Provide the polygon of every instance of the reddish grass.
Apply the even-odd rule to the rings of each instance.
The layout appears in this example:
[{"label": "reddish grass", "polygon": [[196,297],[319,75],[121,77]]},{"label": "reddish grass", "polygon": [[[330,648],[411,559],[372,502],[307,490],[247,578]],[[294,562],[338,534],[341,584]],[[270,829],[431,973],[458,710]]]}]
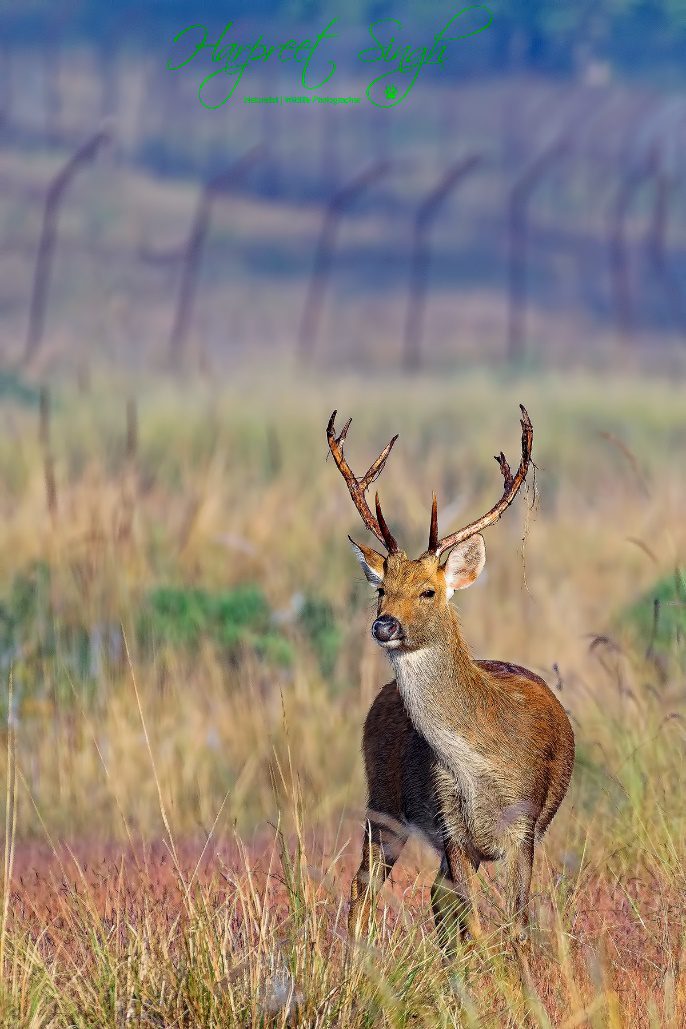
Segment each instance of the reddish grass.
[{"label": "reddish grass", "polygon": [[[174,920],[185,918],[184,893],[171,851],[162,841],[130,847],[80,841],[70,846],[60,845],[55,853],[43,843],[18,842],[16,850],[11,915],[17,927],[28,930],[36,939],[41,932],[46,951],[74,962],[88,960],[90,942],[77,934],[79,908],[85,904],[107,933],[116,925],[140,926],[144,918],[160,935],[173,930]],[[681,935],[686,919],[686,899],[676,886],[656,881],[648,871],[622,882],[603,869],[583,871],[574,883],[575,893],[563,914],[570,947],[571,967],[581,998],[590,998],[600,987],[617,992],[622,1010],[635,1012],[635,1025],[649,1024],[645,1011],[648,997],[663,997],[665,976],[672,967],[678,976]],[[202,856],[204,841],[186,840],[176,845],[178,867],[185,882],[193,880],[209,911],[219,911],[242,885],[247,890],[249,874],[260,895],[268,895],[270,908],[280,923],[287,925],[290,908],[288,892],[273,836],[263,834],[244,847],[227,838],[211,844]],[[532,955],[531,969],[538,993],[554,1023],[568,1014],[558,1006],[564,994],[561,968],[555,937],[555,915],[551,897],[545,893],[546,871],[540,859],[533,886],[542,891],[532,900],[542,932]],[[430,922],[427,888],[433,868],[413,849],[409,859],[399,863],[387,893],[389,927],[403,914]],[[322,836],[308,841],[308,871],[315,882],[322,882],[326,870],[333,919],[340,898],[346,896],[357,856],[357,845],[347,847],[333,870],[329,867],[335,849],[333,837]],[[497,915],[483,890],[480,902],[483,925],[490,925]],[[251,926],[236,924],[237,937],[251,935]],[[486,882],[496,884],[490,870]]]}]

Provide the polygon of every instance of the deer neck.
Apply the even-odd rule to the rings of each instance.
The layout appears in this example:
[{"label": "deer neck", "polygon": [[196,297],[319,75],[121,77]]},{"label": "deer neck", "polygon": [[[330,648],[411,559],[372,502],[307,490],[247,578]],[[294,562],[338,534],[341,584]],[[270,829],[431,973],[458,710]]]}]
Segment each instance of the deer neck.
[{"label": "deer neck", "polygon": [[487,684],[481,670],[473,662],[461,633],[457,615],[451,610],[444,631],[440,632],[428,646],[409,652],[393,651],[389,654],[395,673],[397,685],[407,711],[415,727],[445,762],[451,764],[456,739],[471,736],[479,718],[479,709],[484,703]]}]

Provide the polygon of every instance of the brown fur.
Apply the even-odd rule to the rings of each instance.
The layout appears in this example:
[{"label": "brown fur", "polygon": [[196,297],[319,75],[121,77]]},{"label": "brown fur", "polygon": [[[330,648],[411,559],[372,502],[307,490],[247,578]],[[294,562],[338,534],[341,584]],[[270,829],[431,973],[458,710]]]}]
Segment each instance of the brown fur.
[{"label": "brown fur", "polygon": [[[527,911],[535,842],[541,839],[567,791],[574,760],[574,736],[565,711],[544,680],[527,669],[500,661],[472,660],[462,636],[457,616],[448,599],[448,589],[469,586],[483,566],[483,539],[476,536],[457,547],[444,567],[431,552],[412,562],[403,552],[383,557],[367,547],[358,547],[358,554],[369,580],[381,584],[377,617],[385,615],[399,620],[403,639],[387,648],[397,677],[383,687],[371,707],[364,726],[363,746],[369,796],[362,860],[351,889],[350,930],[367,930],[374,891],[390,872],[410,829],[420,829],[441,854],[441,869],[431,894],[438,934],[446,943],[454,916],[462,938],[479,928],[470,899],[470,873],[482,862],[507,857],[509,910],[518,940],[527,938]],[[432,597],[421,596],[427,589],[435,591]]]}]

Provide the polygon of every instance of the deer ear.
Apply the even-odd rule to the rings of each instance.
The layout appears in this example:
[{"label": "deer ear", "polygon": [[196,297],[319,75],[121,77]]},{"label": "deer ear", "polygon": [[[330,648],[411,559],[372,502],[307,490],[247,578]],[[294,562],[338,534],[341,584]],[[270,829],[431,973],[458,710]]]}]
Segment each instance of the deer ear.
[{"label": "deer ear", "polygon": [[374,586],[379,586],[383,583],[384,569],[384,557],[374,550],[363,545],[359,545],[348,537],[357,558],[362,568],[369,583]]},{"label": "deer ear", "polygon": [[445,576],[447,595],[449,599],[456,589],[463,589],[471,585],[481,573],[485,564],[485,546],[483,538],[480,534],[475,534],[452,550],[443,568]]}]

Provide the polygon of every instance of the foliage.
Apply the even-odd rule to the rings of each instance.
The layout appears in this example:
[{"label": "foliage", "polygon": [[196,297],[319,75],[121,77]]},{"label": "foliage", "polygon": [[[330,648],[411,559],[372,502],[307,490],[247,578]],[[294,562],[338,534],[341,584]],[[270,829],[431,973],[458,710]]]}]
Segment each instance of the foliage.
[{"label": "foliage", "polygon": [[202,588],[168,587],[159,587],[152,591],[147,600],[149,611],[147,628],[162,639],[170,643],[197,644],[202,634],[210,635],[229,646],[237,642],[242,630],[264,631],[269,622],[269,608],[261,588],[254,586],[244,586],[222,593],[214,594]]},{"label": "foliage", "polygon": [[332,605],[326,600],[313,595],[307,595],[298,619],[318,658],[323,676],[330,676],[334,671],[341,643],[342,635]]},{"label": "foliage", "polygon": [[683,645],[686,640],[686,574],[679,568],[675,572],[660,579],[647,591],[623,611],[622,622],[632,630],[638,641],[647,651],[670,652]]},{"label": "foliage", "polygon": [[199,587],[193,588],[164,586],[152,590],[146,599],[139,622],[139,630],[143,639],[157,639],[174,646],[197,647],[202,638],[209,638],[233,657],[237,656],[243,648],[247,648],[277,664],[289,666],[293,660],[293,646],[273,627],[269,605],[260,586],[245,584],[229,590],[213,592]]},{"label": "foliage", "polygon": [[[100,627],[88,626],[59,616],[55,610],[52,597],[52,573],[47,561],[37,561],[15,575],[5,598],[0,601],[0,666],[6,674],[12,666],[20,697],[24,699],[45,694],[48,681],[52,680],[53,691],[63,702],[71,699],[71,682],[78,682],[90,693],[95,683],[94,671],[100,657],[99,651],[104,642]],[[54,671],[54,678],[46,676],[45,671],[48,662]]]},{"label": "foliage", "polygon": [[0,399],[10,399],[29,406],[37,406],[40,399],[40,391],[13,370],[3,369],[0,373]]},{"label": "foliage", "polygon": [[[200,587],[160,586],[151,590],[144,599],[137,617],[138,635],[143,646],[159,643],[182,649],[196,650],[202,639],[210,639],[230,657],[237,658],[246,649],[278,666],[290,667],[294,660],[294,643],[276,623],[263,590],[255,584],[242,584],[230,589],[215,591]],[[35,692],[38,682],[37,670],[45,667],[45,662],[56,662],[82,683],[91,682],[102,657],[101,648],[122,652],[120,626],[91,625],[84,618],[81,624],[56,612],[52,601],[52,572],[47,562],[38,562],[15,576],[6,597],[0,601],[0,660],[5,671],[13,666],[23,692]],[[314,651],[324,675],[333,674],[341,643],[341,633],[332,607],[328,601],[311,594],[305,598],[297,620],[300,629]]]},{"label": "foliage", "polygon": [[[174,645],[196,647],[202,637],[209,638],[235,656],[242,647],[248,647],[261,656],[281,665],[292,665],[294,656],[293,644],[278,627],[263,592],[259,586],[249,584],[213,593],[204,588],[160,587],[152,591],[147,598],[140,625],[142,635],[159,639]],[[328,676],[333,673],[342,637],[332,607],[326,600],[309,594],[304,600],[298,618],[298,624],[315,652],[323,673]]]},{"label": "foliage", "polygon": [[23,647],[32,642],[35,646],[52,651],[55,647],[50,605],[50,567],[45,561],[39,561],[25,570],[17,573],[13,579],[8,594],[4,600],[0,601],[0,650],[5,666],[21,654]]}]

